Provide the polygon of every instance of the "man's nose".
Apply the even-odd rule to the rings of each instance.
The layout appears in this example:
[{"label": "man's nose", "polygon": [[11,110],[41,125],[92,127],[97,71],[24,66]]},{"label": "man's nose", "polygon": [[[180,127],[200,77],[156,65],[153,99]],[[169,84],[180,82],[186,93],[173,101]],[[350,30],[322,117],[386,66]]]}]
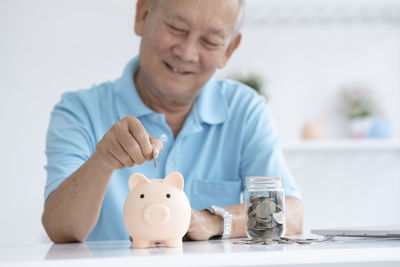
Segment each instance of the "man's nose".
[{"label": "man's nose", "polygon": [[183,61],[190,62],[197,62],[199,59],[199,53],[197,45],[198,45],[196,39],[192,36],[187,36],[187,37],[180,41],[173,49],[173,54],[179,58]]}]

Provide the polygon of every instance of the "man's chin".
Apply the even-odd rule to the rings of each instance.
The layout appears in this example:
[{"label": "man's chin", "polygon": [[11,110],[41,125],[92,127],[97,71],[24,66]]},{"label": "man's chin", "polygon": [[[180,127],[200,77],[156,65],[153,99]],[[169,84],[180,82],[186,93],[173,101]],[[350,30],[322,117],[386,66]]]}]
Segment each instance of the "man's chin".
[{"label": "man's chin", "polygon": [[159,89],[160,94],[160,98],[176,104],[186,105],[194,101],[197,95],[197,94],[200,90],[195,91],[191,89],[179,87],[167,87],[169,88],[164,87],[164,88]]}]

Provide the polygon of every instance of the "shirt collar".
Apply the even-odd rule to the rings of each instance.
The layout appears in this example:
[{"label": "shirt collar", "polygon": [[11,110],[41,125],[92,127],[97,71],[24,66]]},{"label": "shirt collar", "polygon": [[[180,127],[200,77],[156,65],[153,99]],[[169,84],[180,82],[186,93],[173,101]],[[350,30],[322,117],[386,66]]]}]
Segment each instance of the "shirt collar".
[{"label": "shirt collar", "polygon": [[138,117],[153,113],[156,113],[146,106],[140,97],[136,89],[133,78],[135,73],[139,70],[139,57],[137,56],[129,62],[125,68],[122,77],[117,81],[117,85],[116,92],[117,90],[116,98],[117,108],[122,118],[129,115],[132,115],[138,118]]},{"label": "shirt collar", "polygon": [[[127,65],[124,70],[122,77],[117,82],[117,94],[116,98],[117,108],[122,118],[126,116],[131,115],[138,117],[150,114],[155,112],[145,105],[139,95],[136,89],[133,78],[134,74],[139,70],[139,56],[135,56]],[[228,108],[225,100],[222,95],[220,83],[219,83],[213,78],[211,78],[202,89],[197,98],[192,112],[196,112],[198,114],[200,122],[204,122],[210,124],[218,124],[224,122],[228,114]]]},{"label": "shirt collar", "polygon": [[198,97],[195,104],[195,108],[198,113],[200,121],[210,124],[217,124],[221,123],[225,121],[228,115],[228,107],[226,102],[222,94],[222,89],[221,85],[218,81],[213,78],[211,78],[206,84],[203,88]]}]

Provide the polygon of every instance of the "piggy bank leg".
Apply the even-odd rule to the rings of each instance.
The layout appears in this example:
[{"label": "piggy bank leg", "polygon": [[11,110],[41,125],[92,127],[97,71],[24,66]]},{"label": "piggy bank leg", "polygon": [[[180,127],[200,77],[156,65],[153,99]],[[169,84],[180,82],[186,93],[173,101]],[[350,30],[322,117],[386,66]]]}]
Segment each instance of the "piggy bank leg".
[{"label": "piggy bank leg", "polygon": [[150,241],[145,240],[141,240],[135,239],[133,241],[133,247],[136,248],[146,248],[150,247]]},{"label": "piggy bank leg", "polygon": [[172,248],[177,247],[182,247],[182,238],[178,238],[180,239],[175,239],[165,240],[164,242],[166,247]]}]

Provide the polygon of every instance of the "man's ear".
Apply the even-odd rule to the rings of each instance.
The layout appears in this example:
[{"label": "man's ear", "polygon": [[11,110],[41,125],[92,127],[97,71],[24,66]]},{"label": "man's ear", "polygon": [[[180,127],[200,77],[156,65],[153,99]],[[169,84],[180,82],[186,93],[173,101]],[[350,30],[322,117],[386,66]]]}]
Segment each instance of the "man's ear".
[{"label": "man's ear", "polygon": [[142,36],[144,29],[145,20],[150,10],[151,6],[151,0],[138,0],[136,6],[135,24],[134,29],[135,33],[139,36]]},{"label": "man's ear", "polygon": [[225,66],[235,50],[237,49],[241,41],[241,33],[238,33],[237,35],[231,43],[230,43],[225,52],[225,54],[218,66],[218,68],[222,68],[221,69]]}]

